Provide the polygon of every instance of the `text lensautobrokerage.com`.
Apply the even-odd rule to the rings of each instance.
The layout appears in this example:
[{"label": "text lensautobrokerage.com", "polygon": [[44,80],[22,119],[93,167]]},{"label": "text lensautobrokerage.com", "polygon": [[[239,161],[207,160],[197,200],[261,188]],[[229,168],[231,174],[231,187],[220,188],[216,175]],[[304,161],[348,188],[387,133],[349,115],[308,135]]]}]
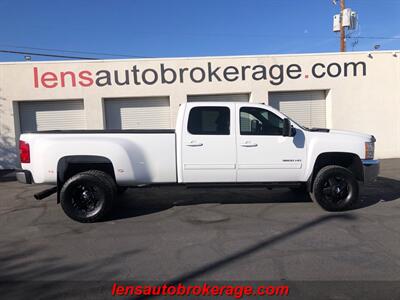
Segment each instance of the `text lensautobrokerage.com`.
[{"label": "text lensautobrokerage.com", "polygon": [[69,70],[58,72],[49,71],[41,72],[38,67],[33,67],[33,83],[35,88],[90,87],[94,85],[98,87],[112,86],[168,84],[183,83],[188,82],[197,83],[233,82],[251,80],[256,81],[264,81],[274,85],[280,85],[286,80],[296,80],[302,78],[308,79],[310,77],[318,79],[329,77],[329,78],[366,76],[367,72],[366,62],[360,62],[347,62],[341,63],[333,62],[328,64],[320,63],[313,64],[310,69],[306,72],[302,66],[295,63],[287,65],[279,64],[274,64],[268,67],[262,64],[236,66],[232,65],[221,67],[209,62],[202,66],[173,68],[161,63],[158,66],[150,68],[140,68],[136,65],[126,69],[106,70],[104,69],[93,71],[86,69],[75,71]]}]

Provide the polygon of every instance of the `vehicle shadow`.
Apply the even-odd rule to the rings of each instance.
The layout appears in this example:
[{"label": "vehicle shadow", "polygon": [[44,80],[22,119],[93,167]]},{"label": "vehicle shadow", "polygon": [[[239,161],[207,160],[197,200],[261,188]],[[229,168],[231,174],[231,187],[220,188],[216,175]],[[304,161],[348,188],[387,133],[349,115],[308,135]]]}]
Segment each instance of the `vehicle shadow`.
[{"label": "vehicle shadow", "polygon": [[15,171],[11,169],[6,169],[8,170],[0,170],[0,182],[9,182],[14,181],[16,180]]},{"label": "vehicle shadow", "polygon": [[[108,217],[106,221],[122,219],[151,214],[166,210],[175,206],[191,205],[212,203],[217,204],[244,204],[267,203],[297,203],[312,202],[307,193],[296,193],[287,188],[283,188],[270,190],[266,188],[187,188],[183,186],[169,186],[167,187],[153,187],[132,189],[128,189],[124,194],[119,196],[115,207],[112,214]],[[360,192],[360,201],[352,210],[359,209],[371,206],[381,202],[393,201],[400,198],[400,181],[394,179],[383,177],[378,177],[375,183],[365,186],[361,185]]]},{"label": "vehicle shadow", "polygon": [[297,194],[286,188],[269,190],[266,188],[253,188],[249,189],[241,188],[187,188],[183,186],[166,186],[164,187],[151,187],[145,188],[129,189],[122,195],[118,197],[117,203],[107,221],[112,220],[128,218],[155,213],[177,206],[181,206],[201,204],[241,204],[245,203],[249,204],[260,203],[289,203],[306,202],[311,201],[307,194]]},{"label": "vehicle shadow", "polygon": [[372,206],[380,202],[388,202],[396,200],[400,200],[400,181],[395,179],[379,176],[376,181],[367,185],[360,185],[360,200],[358,204],[353,207],[353,209],[358,209],[367,207]]}]

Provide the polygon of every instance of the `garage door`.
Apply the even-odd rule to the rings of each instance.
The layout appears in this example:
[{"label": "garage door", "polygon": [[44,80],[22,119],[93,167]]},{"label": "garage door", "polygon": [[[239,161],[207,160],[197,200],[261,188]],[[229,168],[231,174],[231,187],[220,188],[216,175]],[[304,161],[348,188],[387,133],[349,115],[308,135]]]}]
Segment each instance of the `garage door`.
[{"label": "garage door", "polygon": [[136,98],[114,99],[109,99],[105,100],[106,124],[107,129],[166,129],[171,128],[170,121],[170,112],[169,97],[150,97],[148,98]]},{"label": "garage door", "polygon": [[20,127],[22,133],[27,132],[46,130],[57,130],[80,129],[86,129],[86,121],[83,100],[59,100],[55,101],[41,101],[19,102]]},{"label": "garage door", "polygon": [[219,94],[215,95],[189,95],[187,96],[187,100],[188,102],[201,101],[223,101],[248,102],[249,100],[249,94]]},{"label": "garage door", "polygon": [[326,128],[326,92],[323,90],[317,90],[313,91],[280,92],[269,92],[269,105],[281,111],[293,119],[300,124],[307,127],[319,127]]}]

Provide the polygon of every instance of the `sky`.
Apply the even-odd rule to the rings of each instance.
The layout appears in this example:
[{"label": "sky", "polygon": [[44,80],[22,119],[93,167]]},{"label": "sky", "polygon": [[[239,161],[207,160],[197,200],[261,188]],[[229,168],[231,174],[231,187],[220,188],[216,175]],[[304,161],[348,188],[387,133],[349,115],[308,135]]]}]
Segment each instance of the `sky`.
[{"label": "sky", "polygon": [[[334,5],[332,0],[140,0],[70,0],[66,1],[54,0],[0,0],[0,50],[30,52],[103,59],[108,58],[147,57],[176,57],[242,55],[335,52],[339,50],[339,34],[332,31],[333,15],[339,13],[339,5]],[[400,0],[346,0],[346,6],[357,12],[359,17],[359,25],[357,30],[351,33],[352,38],[347,40],[347,51],[360,51],[373,49],[375,45],[380,45],[379,50],[387,50],[400,49]],[[19,54],[0,53],[0,61],[23,61],[25,55]],[[31,55],[32,61],[61,59]]]}]

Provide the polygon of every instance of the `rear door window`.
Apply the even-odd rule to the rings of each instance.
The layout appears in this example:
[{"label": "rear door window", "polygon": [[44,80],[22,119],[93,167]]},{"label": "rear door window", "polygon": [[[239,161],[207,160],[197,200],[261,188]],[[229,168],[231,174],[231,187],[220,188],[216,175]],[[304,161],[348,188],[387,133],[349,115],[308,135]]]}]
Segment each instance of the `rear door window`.
[{"label": "rear door window", "polygon": [[230,135],[230,110],[228,107],[220,106],[201,106],[192,108],[189,115],[188,126],[188,132],[194,135]]}]

